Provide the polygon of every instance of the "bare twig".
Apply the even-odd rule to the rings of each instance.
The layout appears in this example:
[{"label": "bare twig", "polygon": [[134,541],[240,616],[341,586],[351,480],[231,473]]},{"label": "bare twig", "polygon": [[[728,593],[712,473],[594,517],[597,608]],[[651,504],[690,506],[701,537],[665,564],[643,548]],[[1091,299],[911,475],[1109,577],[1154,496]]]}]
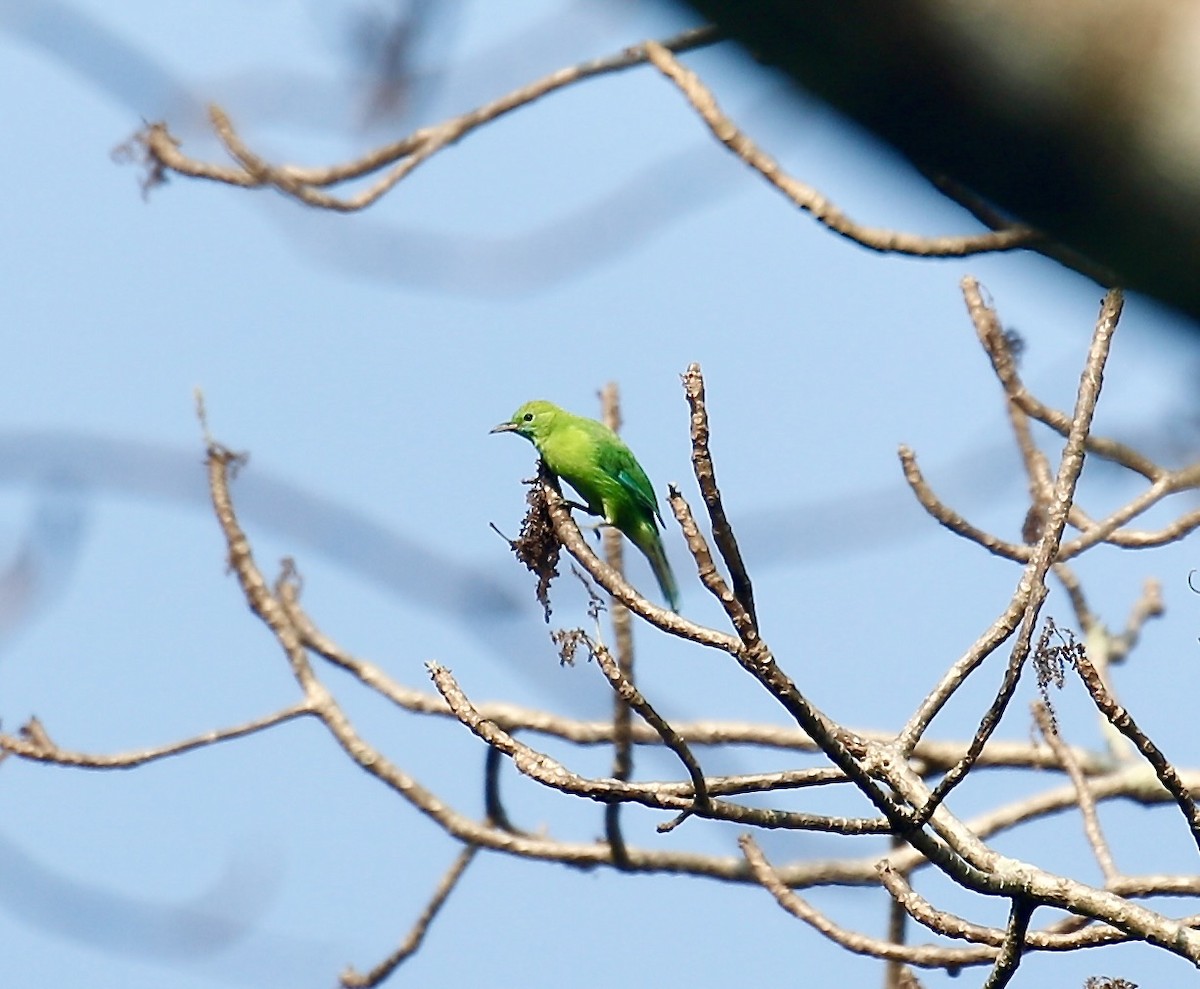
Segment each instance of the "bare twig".
[{"label": "bare twig", "polygon": [[[209,108],[214,129],[238,166],[222,166],[193,160],[180,152],[178,142],[162,123],[151,125],[138,135],[153,166],[180,174],[248,188],[270,186],[308,205],[341,212],[359,211],[373,204],[427,160],[480,127],[553,92],[586,79],[643,64],[648,59],[644,45],[635,45],[617,54],[563,68],[462,115],[423,129],[342,165],[312,168],[289,165],[273,166],[251,151],[235,130],[225,111],[215,105]],[[691,28],[662,43],[666,49],[682,51],[716,42],[720,37],[712,27]],[[343,198],[320,190],[388,169],[380,178],[357,194]]]},{"label": "bare twig", "polygon": [[722,605],[735,629],[748,648],[754,648],[760,641],[757,626],[753,616],[736,593],[726,582],[717,568],[705,540],[685,499],[674,485],[669,485],[668,502],[684,536],[695,563],[698,575],[702,583]]},{"label": "bare twig", "polygon": [[[712,798],[713,786],[704,783],[711,799],[702,807],[695,799],[695,791],[682,792],[678,787],[649,783],[634,783],[610,779],[594,779],[580,776],[547,755],[530,748],[479,715],[448,669],[430,661],[426,665],[437,688],[461,722],[482,740],[510,757],[519,772],[551,788],[603,802],[620,800],[658,809],[692,812],[709,818],[764,827],[827,831],[840,834],[886,833],[888,822],[879,819],[836,817],[768,809],[751,808]],[[640,868],[630,853],[630,867]]]},{"label": "bare twig", "polygon": [[1042,241],[1041,235],[1029,227],[1015,224],[1001,230],[965,236],[928,238],[885,229],[863,226],[853,221],[819,192],[784,172],[777,162],[764,152],[721,111],[712,93],[693,72],[684,67],[665,46],[647,40],[644,46],[650,60],[680,91],[703,120],[715,137],[740,159],[760,174],[796,206],[808,213],[829,230],[871,250],[927,257],[960,257],[965,255],[1033,247]]},{"label": "bare twig", "polygon": [[937,521],[952,532],[977,544],[995,555],[1018,562],[1027,562],[1031,554],[1029,547],[1011,543],[978,528],[970,523],[957,512],[945,504],[932,490],[918,467],[914,450],[902,444],[898,452],[905,478],[921,506]]},{"label": "bare twig", "polygon": [[1021,962],[1026,934],[1034,909],[1034,905],[1022,897],[1014,897],[1011,904],[1009,921],[1004,940],[992,970],[984,984],[983,989],[1002,989],[1009,985]]},{"label": "bare twig", "polygon": [[699,363],[691,362],[682,377],[686,396],[689,404],[693,470],[709,515],[714,541],[729,571],[734,593],[744,609],[752,626],[757,629],[758,622],[754,603],[752,583],[743,561],[738,543],[726,515],[709,447],[710,430],[705,395],[705,385]]},{"label": "bare twig", "polygon": [[[990,951],[978,961],[965,961],[964,964],[983,964],[994,960],[1007,939],[1006,931],[976,924],[935,908],[924,898],[915,892],[908,882],[885,861],[879,864],[879,876],[884,887],[896,903],[900,904],[908,915],[934,933],[988,947]],[[1098,924],[1084,918],[1070,917],[1067,922],[1042,930],[1026,930],[1023,947],[1028,950],[1064,952],[1132,941],[1136,937],[1107,924]],[[1189,917],[1179,922],[1188,926],[1194,926]]]},{"label": "bare twig", "polygon": [[370,989],[382,982],[419,949],[432,923],[479,850],[479,846],[467,845],[459,853],[439,882],[432,896],[405,939],[394,952],[366,973],[358,973],[353,968],[345,970],[340,977],[341,985],[347,989]]},{"label": "bare twig", "polygon": [[[702,813],[708,808],[709,800],[706,781],[699,764],[687,744],[670,725],[650,704],[603,644],[589,640],[588,647],[598,666],[605,675],[617,696],[621,698],[627,710],[632,709],[657,732],[667,747],[679,757],[693,784],[696,809]],[[628,783],[628,778],[619,776],[614,772],[613,778]]]},{"label": "bare twig", "polygon": [[1163,787],[1171,794],[1187,821],[1195,843],[1200,849],[1200,813],[1187,787],[1172,764],[1154,743],[1138,726],[1126,709],[1117,702],[1086,655],[1082,655],[1076,659],[1076,669],[1096,706],[1114,727],[1129,739],[1150,764]]},{"label": "bare twig", "polygon": [[739,843],[753,876],[775,899],[784,910],[803,921],[840,946],[858,954],[930,968],[949,968],[990,963],[996,956],[996,949],[984,947],[964,949],[905,945],[846,930],[835,923],[790,889],[749,835],[739,837]]},{"label": "bare twig", "polygon": [[230,728],[211,730],[190,738],[157,747],[104,755],[86,753],[63,748],[53,743],[35,718],[18,736],[0,734],[0,751],[32,761],[89,769],[126,769],[259,732],[300,717],[313,715],[315,711],[309,701],[303,700],[274,713]]},{"label": "bare twig", "polygon": [[[908,922],[908,914],[896,900],[892,899],[889,904],[887,940],[894,944],[905,944]],[[901,959],[890,959],[886,962],[884,982],[885,989],[906,989],[906,975],[910,974]],[[903,848],[905,844],[900,836],[894,835],[889,839],[893,851]]]},{"label": "bare twig", "polygon": [[[1030,647],[1040,608],[1048,592],[1045,578],[1057,555],[1084,459],[1085,446],[1103,380],[1103,371],[1122,306],[1122,295],[1114,289],[1107,294],[1097,321],[1078,390],[1072,425],[1062,454],[1046,521],[1012,601],[1021,611],[1020,629],[999,691],[985,715],[964,759],[950,769],[931,795],[930,805],[922,812],[925,816],[963,779],[997,725],[1014,692]],[[995,315],[984,303],[977,283],[968,277],[963,284],[967,305],[977,326],[999,325]],[[927,699],[919,715],[931,707]],[[941,697],[949,697],[943,687]]]},{"label": "bare twig", "polygon": [[[994,310],[985,304],[975,280],[966,280],[964,290],[968,298],[968,306],[980,340],[1008,399],[1030,416],[1058,432],[1065,440],[1072,430],[1073,417],[1046,405],[1029,393],[1021,380],[1003,328]],[[1153,482],[1169,472],[1126,445],[1110,439],[1089,435],[1085,440],[1087,452],[1121,465]]]},{"label": "bare twig", "polygon": [[1035,702],[1032,706],[1034,717],[1043,736],[1062,763],[1069,775],[1078,795],[1080,812],[1083,818],[1085,834],[1106,882],[1110,886],[1119,876],[1110,848],[1104,836],[1099,820],[1094,800],[1085,778],[1069,747],[1062,740],[1046,706],[1040,702]]}]

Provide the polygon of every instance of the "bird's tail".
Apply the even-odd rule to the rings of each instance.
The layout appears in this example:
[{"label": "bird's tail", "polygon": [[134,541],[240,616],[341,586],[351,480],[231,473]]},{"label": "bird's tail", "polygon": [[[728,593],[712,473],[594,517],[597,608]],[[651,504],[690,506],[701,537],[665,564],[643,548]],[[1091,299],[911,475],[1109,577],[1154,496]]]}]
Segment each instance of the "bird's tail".
[{"label": "bird's tail", "polygon": [[678,588],[659,533],[652,520],[646,528],[638,531],[633,541],[648,559],[663,595],[672,611],[678,612],[679,601]]}]

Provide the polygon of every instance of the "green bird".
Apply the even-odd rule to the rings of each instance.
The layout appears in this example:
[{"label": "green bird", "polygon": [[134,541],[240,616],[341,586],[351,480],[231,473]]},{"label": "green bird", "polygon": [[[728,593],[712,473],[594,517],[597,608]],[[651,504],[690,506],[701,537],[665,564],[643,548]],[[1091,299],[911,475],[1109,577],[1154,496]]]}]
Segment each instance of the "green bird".
[{"label": "green bird", "polygon": [[496,426],[491,433],[512,432],[532,442],[550,471],[568,483],[584,500],[588,512],[599,516],[626,535],[648,559],[663,594],[672,610],[678,611],[678,590],[658,531],[662,518],[653,488],[646,474],[628,447],[610,428],[595,420],[570,413],[547,401],[535,400],[526,403],[517,409],[510,420]]}]

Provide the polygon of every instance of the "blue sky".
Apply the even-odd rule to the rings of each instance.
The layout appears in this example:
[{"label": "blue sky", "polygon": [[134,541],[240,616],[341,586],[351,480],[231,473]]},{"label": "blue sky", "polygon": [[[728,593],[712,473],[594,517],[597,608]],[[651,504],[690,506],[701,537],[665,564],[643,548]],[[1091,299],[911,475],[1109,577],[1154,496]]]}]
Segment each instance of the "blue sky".
[{"label": "blue sky", "polygon": [[[932,483],[977,524],[1014,537],[1024,514],[1024,491],[998,394],[961,302],[958,279],[974,273],[1026,341],[1025,378],[1044,399],[1070,405],[1101,290],[1035,256],[924,262],[871,255],[822,231],[715,143],[676,92],[649,67],[573,86],[466,138],[360,216],[318,215],[278,196],[177,179],[141,197],[138,169],[111,156],[146,120],[166,119],[189,153],[219,158],[200,108],[218,100],[252,146],[276,161],[338,161],[559,68],[692,23],[686,10],[642,2],[459,3],[441,13],[415,57],[419,80],[406,113],[370,118],[371,89],[349,29],[366,5],[216,2],[198,5],[0,0],[0,79],[4,100],[0,401],[0,562],[0,717],[9,731],[35,713],[61,745],[97,752],[149,746],[255,717],[297,699],[283,656],[243,604],[206,502],[193,390],[202,387],[215,436],[252,457],[234,490],[261,565],[296,557],[309,610],[330,635],[408,684],[426,686],[425,660],[450,665],[469,694],[597,716],[609,701],[594,667],[559,668],[527,576],[487,524],[517,531],[533,450],[487,430],[533,396],[591,413],[605,381],[620,382],[628,441],[660,488],[676,480],[697,506],[679,375],[693,359],[705,368],[718,474],[754,577],[763,629],[780,660],[823,709],[852,726],[899,726],[938,675],[1004,607],[1019,571],[936,528],[906,494],[894,450],[914,446]],[[366,969],[398,942],[455,851],[450,840],[345,760],[316,724],[297,724],[128,773],[86,773],[7,761],[0,772],[0,982],[104,989],[328,986],[348,963]],[[877,979],[876,963],[847,957],[785,917],[761,890],[682,879],[587,874],[490,855],[476,863],[401,980],[457,985],[466,960],[504,985],[612,984],[632,963],[645,983],[750,984],[805,972]],[[726,46],[688,56],[731,114],[790,169],[864,222],[933,234],[972,229],[896,157]],[[1189,766],[1200,606],[1185,584],[1194,559],[1187,545],[1148,555],[1101,551],[1080,564],[1094,607],[1117,627],[1149,574],[1164,579],[1168,609],[1117,686],[1167,753]],[[1173,316],[1134,296],[1117,337],[1097,426],[1178,460],[1194,447],[1194,345]],[[366,735],[463,810],[479,812],[480,745],[461,728],[402,717],[327,673]],[[647,694],[674,717],[782,719],[727,663],[638,630],[639,668]],[[1130,871],[1187,871],[1186,832],[1168,810],[1106,809]],[[510,807],[528,826],[589,840],[602,829],[596,809],[507,778]],[[1136,949],[1083,959],[1034,959],[1047,980],[1105,972],[1151,983],[1181,963]],[[1005,847],[1090,875],[1075,818],[1064,817]],[[663,838],[649,815],[629,815],[636,841],[736,855],[735,830],[693,822]],[[883,896],[826,889],[812,899],[871,932],[884,927]],[[667,535],[689,616],[718,622],[674,532]],[[844,852],[824,836],[771,835],[766,846],[777,859]],[[963,814],[1038,784],[996,777],[957,796]],[[1088,506],[1097,516],[1136,489],[1103,471],[1088,473]],[[965,737],[998,672],[948,714],[941,736]],[[1073,741],[1100,740],[1077,688],[1060,702]],[[1001,733],[1026,739],[1032,688],[1024,688]],[[556,622],[582,621],[581,594],[562,580]],[[556,752],[584,773],[607,773],[607,752]],[[1151,819],[1162,840],[1127,844]],[[648,778],[676,772],[669,762],[646,760]],[[1068,605],[1056,592],[1047,610],[1067,623]],[[950,899],[986,920],[997,908]],[[631,576],[652,588],[640,559]]]}]

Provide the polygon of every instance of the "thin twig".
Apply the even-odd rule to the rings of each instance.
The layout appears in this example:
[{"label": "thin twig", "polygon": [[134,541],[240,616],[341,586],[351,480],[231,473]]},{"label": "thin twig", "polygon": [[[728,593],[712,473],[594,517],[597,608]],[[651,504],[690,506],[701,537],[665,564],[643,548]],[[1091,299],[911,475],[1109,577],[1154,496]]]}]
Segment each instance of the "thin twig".
[{"label": "thin twig", "polygon": [[838,945],[852,952],[889,961],[896,961],[928,968],[949,968],[990,963],[997,955],[996,949],[988,947],[962,949],[898,944],[842,928],[793,891],[769,862],[751,836],[741,835],[739,844],[753,876],[775,899],[781,908],[806,923]]},{"label": "thin twig", "polygon": [[[290,165],[272,166],[248,148],[221,107],[210,106],[210,117],[221,142],[241,167],[222,166],[193,160],[179,151],[179,144],[162,123],[151,125],[137,135],[154,166],[183,175],[250,188],[268,185],[310,206],[348,213],[369,207],[430,158],[482,126],[564,87],[599,75],[619,71],[644,63],[648,58],[644,45],[635,45],[617,54],[561,69],[460,116],[418,130],[401,139],[344,164],[315,168]],[[689,29],[661,43],[666,49],[683,51],[717,42],[721,35],[712,27]],[[375,173],[388,168],[380,178],[358,193],[343,199],[320,190]]]},{"label": "thin twig", "polygon": [[1026,934],[1035,906],[1023,897],[1014,897],[1011,904],[1009,920],[1004,941],[991,971],[982,989],[1003,989],[1010,984],[1021,962]]},{"label": "thin twig", "polygon": [[[707,810],[710,802],[705,778],[698,762],[686,743],[671,726],[652,706],[603,644],[589,640],[588,647],[598,666],[605,675],[617,696],[621,698],[627,710],[632,709],[657,732],[667,747],[680,759],[693,784],[696,810],[701,813]],[[629,778],[623,778],[614,774],[613,778],[627,783]]]},{"label": "thin twig", "polygon": [[1076,657],[1076,669],[1096,706],[1110,723],[1123,735],[1130,740],[1151,766],[1162,785],[1169,792],[1187,820],[1194,841],[1200,849],[1200,811],[1173,765],[1153,742],[1138,726],[1126,709],[1117,702],[1086,655]]},{"label": "thin twig", "polygon": [[755,620],[740,598],[724,579],[718,569],[688,504],[674,484],[668,486],[668,503],[679,525],[695,564],[701,582],[721,604],[738,634],[749,649],[761,642]]},{"label": "thin twig", "polygon": [[721,111],[712,93],[693,72],[684,67],[664,46],[648,40],[644,46],[651,62],[677,87],[717,139],[793,203],[831,231],[871,250],[927,257],[960,257],[965,255],[1036,247],[1043,239],[1039,233],[1026,226],[1012,225],[1005,229],[964,236],[926,237],[860,225],[852,220],[820,193],[786,173],[774,159],[764,152]]},{"label": "thin twig", "polygon": [[[908,922],[908,914],[894,898],[889,901],[887,941],[894,944],[905,944]],[[884,985],[885,989],[905,989],[907,966],[899,959],[888,959],[885,968]],[[893,851],[905,847],[905,842],[898,835],[893,835],[890,840]]]},{"label": "thin twig", "polygon": [[905,445],[900,445],[898,452],[905,478],[919,503],[935,520],[950,531],[979,545],[990,552],[1005,559],[1023,563],[1029,561],[1032,551],[1029,547],[1009,542],[976,527],[947,505],[935,494],[919,469],[914,451]]},{"label": "thin twig", "polygon": [[746,612],[751,626],[757,631],[758,623],[754,602],[752,583],[742,557],[736,537],[725,513],[723,501],[716,479],[714,466],[709,447],[710,430],[706,402],[704,380],[699,363],[691,362],[682,377],[686,397],[689,404],[693,470],[710,519],[714,542],[729,571],[734,594]]},{"label": "thin twig", "polygon": [[[902,875],[885,861],[878,864],[878,874],[882,884],[894,901],[900,904],[908,915],[923,926],[940,935],[966,941],[993,949],[988,956],[980,961],[964,964],[980,964],[996,959],[996,950],[1006,942],[1006,931],[976,924],[945,911],[938,910],[916,892]],[[1027,950],[1065,952],[1139,940],[1138,936],[1107,924],[1094,922],[1091,918],[1072,916],[1043,930],[1026,930],[1023,947]],[[1196,918],[1188,917],[1177,922],[1184,928],[1196,927]]]},{"label": "thin twig", "polygon": [[752,808],[711,798],[712,787],[706,782],[704,787],[711,797],[705,806],[698,807],[693,787],[683,792],[678,787],[589,778],[576,774],[556,760],[519,741],[479,715],[449,670],[433,661],[426,666],[434,683],[461,722],[482,740],[507,755],[519,772],[544,785],[560,791],[604,802],[619,800],[657,809],[694,812],[709,818],[769,828],[784,828],[800,830],[821,830],[839,834],[887,833],[888,821],[875,818],[848,818],[769,809]]},{"label": "thin twig", "polygon": [[309,700],[302,700],[279,711],[229,728],[211,730],[190,738],[157,747],[104,755],[81,752],[63,748],[53,743],[35,718],[18,736],[0,734],[0,751],[32,761],[88,769],[132,768],[226,741],[244,737],[300,717],[316,714]]},{"label": "thin twig", "polygon": [[350,967],[340,975],[341,985],[347,989],[369,989],[380,984],[419,949],[432,923],[479,850],[478,845],[467,845],[459,853],[439,882],[432,896],[405,939],[393,953],[367,972],[360,974]]},{"label": "thin twig", "polygon": [[[965,279],[964,287],[969,309],[981,343],[1008,398],[1028,415],[1055,430],[1065,439],[1070,435],[1074,418],[1044,404],[1028,391],[1021,380],[1006,334],[995,311],[984,302],[977,283],[972,279]],[[1089,435],[1086,440],[1087,452],[1121,465],[1153,482],[1169,472],[1129,446],[1107,438]]]},{"label": "thin twig", "polygon": [[1062,740],[1046,706],[1041,701],[1031,704],[1034,717],[1043,736],[1067,771],[1079,797],[1079,807],[1083,819],[1085,834],[1108,887],[1119,877],[1111,851],[1100,824],[1095,803],[1085,778],[1069,747]]},{"label": "thin twig", "polygon": [[[1045,524],[1014,596],[1023,605],[1020,629],[999,691],[983,718],[964,759],[951,768],[933,791],[929,805],[921,811],[924,818],[964,778],[997,725],[1015,690],[1030,648],[1040,609],[1048,592],[1045,578],[1057,555],[1084,461],[1085,447],[1103,381],[1103,371],[1124,300],[1118,290],[1112,290],[1106,296],[1097,321],[1079,385],[1072,424],[1062,453]],[[966,277],[963,286],[968,308],[977,324],[984,319],[996,320],[994,314],[984,303],[977,282]]]},{"label": "thin twig", "polygon": [[[734,637],[695,623],[650,602],[601,561],[587,544],[554,484],[543,480],[543,488],[555,533],[562,545],[601,586],[628,606],[630,610],[661,630],[688,641],[727,652],[766,689],[877,808],[897,827],[907,819],[907,811],[877,785],[859,763],[849,746],[861,740],[850,737],[802,694],[788,675],[781,669],[764,641],[758,638],[752,647]],[[697,531],[688,533],[689,546],[695,543],[694,553],[709,553],[703,537]],[[679,504],[690,515],[683,497],[674,491],[671,499],[673,509]]]}]

